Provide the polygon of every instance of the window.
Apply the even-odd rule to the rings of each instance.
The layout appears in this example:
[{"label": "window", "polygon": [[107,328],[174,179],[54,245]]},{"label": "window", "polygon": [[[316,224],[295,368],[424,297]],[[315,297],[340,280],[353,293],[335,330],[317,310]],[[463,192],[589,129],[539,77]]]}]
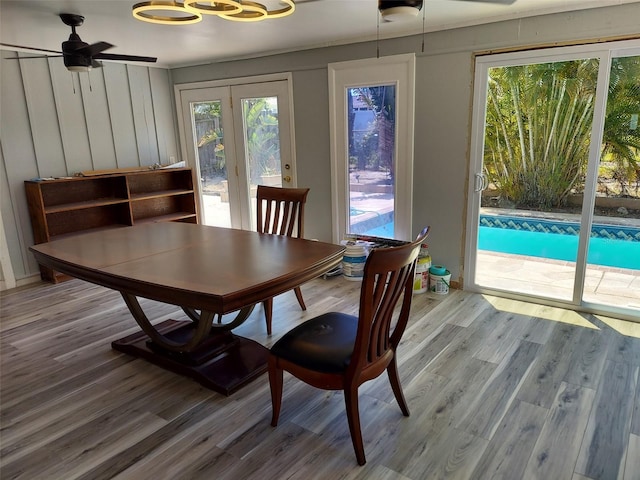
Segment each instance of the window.
[{"label": "window", "polygon": [[333,234],[335,241],[341,241],[348,233],[406,240],[411,239],[414,106],[415,55],[402,55],[329,65],[332,170]]}]

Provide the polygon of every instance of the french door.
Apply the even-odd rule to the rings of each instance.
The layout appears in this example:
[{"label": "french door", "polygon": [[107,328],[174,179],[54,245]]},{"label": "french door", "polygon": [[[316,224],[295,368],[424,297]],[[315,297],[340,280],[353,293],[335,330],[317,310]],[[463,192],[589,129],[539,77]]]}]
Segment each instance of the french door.
[{"label": "french door", "polygon": [[207,225],[256,230],[256,185],[295,186],[295,165],[293,157],[289,86],[286,80],[275,81],[228,86],[186,89],[180,90],[180,104],[187,164],[194,169],[199,179],[199,190],[201,221]]},{"label": "french door", "polygon": [[587,310],[637,318],[640,311],[640,196],[637,191],[640,180],[640,132],[638,122],[640,111],[640,44],[636,41],[478,57],[476,64],[467,227],[468,237],[465,255],[465,285],[471,290],[502,292],[564,305],[573,305]]}]

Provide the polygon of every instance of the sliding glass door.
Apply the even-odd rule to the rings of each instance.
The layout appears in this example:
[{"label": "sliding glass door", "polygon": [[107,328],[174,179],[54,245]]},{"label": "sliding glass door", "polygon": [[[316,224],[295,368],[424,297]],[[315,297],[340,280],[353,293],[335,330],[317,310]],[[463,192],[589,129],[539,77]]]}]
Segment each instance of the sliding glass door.
[{"label": "sliding glass door", "polygon": [[611,59],[607,91],[607,99],[600,162],[597,169],[596,194],[593,208],[593,220],[588,242],[588,251],[583,292],[583,299],[586,303],[611,305],[640,311],[640,94],[640,49],[614,51]]},{"label": "sliding glass door", "polygon": [[470,289],[495,291],[634,316],[640,311],[640,198],[638,190],[640,178],[640,139],[637,116],[640,112],[640,67],[636,41],[597,47],[566,48],[477,58],[472,146],[469,214],[467,223],[468,239],[465,260],[465,284]]}]

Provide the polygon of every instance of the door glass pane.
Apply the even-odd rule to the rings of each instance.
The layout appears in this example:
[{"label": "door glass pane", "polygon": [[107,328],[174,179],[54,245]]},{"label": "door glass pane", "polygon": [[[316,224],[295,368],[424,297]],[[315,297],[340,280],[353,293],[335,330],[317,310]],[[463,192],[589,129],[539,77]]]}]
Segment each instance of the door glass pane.
[{"label": "door glass pane", "polygon": [[191,112],[194,125],[194,137],[195,149],[199,166],[202,197],[203,220],[205,225],[231,227],[227,170],[225,157],[221,102],[217,101],[191,102]]},{"label": "door glass pane", "polygon": [[355,88],[347,88],[348,140],[348,179],[349,219],[347,232],[351,234],[374,236],[386,238],[394,238],[394,207],[395,193],[394,189],[396,125],[396,85],[379,85]]},{"label": "door glass pane", "polygon": [[262,185],[282,187],[279,123],[278,118],[278,97],[242,98],[242,108],[244,135],[245,156],[248,172],[248,177],[250,189],[251,221],[252,227],[255,231],[256,225],[256,193],[257,185]]},{"label": "door glass pane", "polygon": [[572,301],[573,296],[584,184],[588,158],[599,62],[588,58],[569,61],[489,68],[484,138],[483,169],[489,187],[483,191],[479,221],[478,249],[475,281],[479,285],[502,290]]},{"label": "door glass pane", "polygon": [[589,242],[583,300],[590,302],[640,310],[640,109],[640,56],[612,58],[602,150],[598,175],[598,189],[595,201],[593,222]]}]

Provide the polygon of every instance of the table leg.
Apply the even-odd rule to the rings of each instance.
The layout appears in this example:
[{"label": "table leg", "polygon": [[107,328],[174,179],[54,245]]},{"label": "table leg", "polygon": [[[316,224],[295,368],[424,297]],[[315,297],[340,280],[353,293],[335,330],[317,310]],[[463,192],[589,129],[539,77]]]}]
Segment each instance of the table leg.
[{"label": "table leg", "polygon": [[148,319],[135,296],[122,292],[125,302],[142,331],[113,342],[111,348],[142,358],[164,368],[195,379],[204,386],[225,395],[229,395],[256,378],[266,371],[268,350],[258,342],[232,334],[230,330],[245,321],[253,309],[253,305],[240,310],[234,319],[226,324],[212,324],[214,313],[183,308],[192,321],[182,321],[170,320],[154,325]]},{"label": "table leg", "polygon": [[[222,315],[218,315],[218,322],[210,324],[212,329],[223,330],[231,330],[242,324],[252,312],[256,304],[242,308],[236,315],[233,320],[227,323],[222,323]],[[195,322],[200,322],[202,318],[202,312],[199,312],[195,309],[188,307],[181,307],[187,316]]]},{"label": "table leg", "polygon": [[210,333],[212,320],[214,316],[214,312],[201,312],[198,322],[194,322],[195,328],[191,337],[182,342],[177,342],[160,333],[156,328],[149,320],[139,304],[137,297],[128,293],[121,292],[123,298],[135,320],[141,328],[150,338],[153,343],[165,350],[175,352],[188,352],[199,346]]}]

